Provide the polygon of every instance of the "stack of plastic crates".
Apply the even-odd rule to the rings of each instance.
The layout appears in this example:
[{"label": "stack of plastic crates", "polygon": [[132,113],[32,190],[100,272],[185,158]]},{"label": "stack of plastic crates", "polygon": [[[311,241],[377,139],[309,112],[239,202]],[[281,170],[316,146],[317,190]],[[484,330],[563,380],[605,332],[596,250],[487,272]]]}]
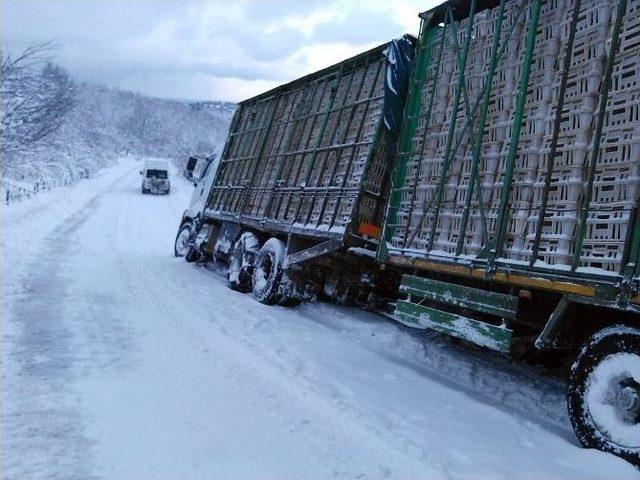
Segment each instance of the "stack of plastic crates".
[{"label": "stack of plastic crates", "polygon": [[263,218],[265,205],[279,165],[282,161],[282,153],[287,140],[291,136],[295,123],[295,116],[300,110],[304,93],[304,89],[298,89],[284,93],[279,100],[271,122],[271,127],[264,142],[263,154],[253,176],[255,181],[249,193],[250,197],[245,207],[244,213],[255,218]]},{"label": "stack of plastic crates", "polygon": [[[409,240],[418,235],[418,225],[422,216],[427,193],[426,186],[423,180],[429,167],[429,162],[426,157],[426,153],[434,148],[441,128],[442,120],[435,120],[440,115],[435,110],[443,107],[437,106],[444,100],[435,98],[446,93],[446,89],[440,87],[445,84],[442,79],[442,72],[451,69],[451,64],[447,65],[445,56],[446,44],[441,54],[442,36],[449,33],[444,29],[434,30],[434,34],[422,48],[426,50],[430,60],[424,73],[424,77],[419,79],[417,85],[420,96],[420,108],[415,119],[405,119],[406,123],[403,128],[415,122],[416,126],[412,134],[411,143],[407,151],[399,152],[403,156],[402,160],[406,162],[406,182],[400,194],[399,204],[394,206],[397,210],[397,228],[395,228],[392,243],[395,247],[402,248],[410,244]],[[433,97],[433,104],[431,112],[428,111]],[[412,90],[411,95],[415,95],[417,90]],[[443,111],[440,117],[445,116]],[[439,57],[443,58],[438,62]]]},{"label": "stack of plastic crates", "polygon": [[269,122],[270,114],[274,107],[273,100],[265,99],[244,107],[236,124],[236,127],[232,133],[233,137],[229,146],[229,152],[225,159],[221,161],[217,182],[214,188],[211,207],[214,211],[236,212],[239,207],[243,188],[248,178],[248,172],[256,159],[251,154],[253,145],[259,141]]},{"label": "stack of plastic crates", "polygon": [[[493,79],[478,167],[478,177],[474,185],[470,185],[473,159],[472,150],[476,133],[481,126],[473,124],[473,130],[467,141],[459,170],[458,183],[455,194],[451,196],[453,212],[451,226],[448,232],[441,231],[439,249],[452,254],[458,242],[461,228],[461,219],[464,213],[469,188],[473,189],[467,226],[463,243],[462,254],[469,256],[478,256],[485,246],[485,232],[489,238],[495,229],[498,214],[500,178],[499,170],[503,168],[508,152],[508,144],[520,68],[520,64],[526,36],[526,16],[529,9],[529,2],[520,2],[507,2],[500,37],[500,49],[504,52],[498,63]],[[474,76],[480,76],[482,82],[472,102],[481,101],[482,85],[487,77],[490,65],[493,33],[498,19],[499,8],[495,8],[489,11],[484,22],[484,36],[480,53],[481,61],[474,65]]]},{"label": "stack of plastic crates", "polygon": [[[620,272],[622,264],[625,245],[634,211],[638,204],[638,193],[640,182],[640,63],[640,0],[633,0],[628,3],[627,11],[622,24],[620,48],[616,55],[612,79],[612,84],[606,107],[604,129],[600,140],[591,201],[588,210],[587,227],[578,267],[595,268],[611,272]],[[615,4],[612,9],[612,18],[616,18],[617,10]]]},{"label": "stack of plastic crates", "polygon": [[383,97],[383,81],[385,68],[383,62],[376,62],[363,69],[364,78],[360,77],[361,85],[352,83],[352,96],[348,98],[345,104],[352,106],[345,109],[341,122],[343,126],[340,134],[331,139],[331,145],[349,145],[332,150],[327,163],[321,176],[312,181],[312,186],[327,190],[314,201],[309,223],[314,227],[328,229],[333,227],[344,228],[349,219],[355,198],[381,117]]},{"label": "stack of plastic crates", "polygon": [[[495,26],[495,19],[488,10],[474,16],[472,35],[464,73],[466,96],[462,93],[457,110],[453,104],[458,75],[457,65],[453,74],[450,91],[451,102],[448,106],[446,115],[448,119],[454,119],[456,123],[454,136],[451,144],[450,165],[444,179],[441,207],[437,221],[433,246],[434,251],[449,254],[453,253],[456,248],[466,194],[468,190],[472,161],[472,137],[469,133],[473,131],[476,114],[472,116],[474,105],[482,99],[482,90],[491,58],[492,38]],[[464,45],[466,33],[470,19],[460,21],[458,45]],[[435,153],[444,160],[446,153],[443,144]],[[449,131],[449,121],[446,121],[444,130],[445,142]],[[429,233],[433,225],[427,225],[426,233]],[[437,178],[443,173],[438,170]],[[432,181],[437,185],[438,178]]]},{"label": "stack of plastic crates", "polygon": [[[511,262],[529,262],[532,251],[530,241],[534,238],[537,213],[534,208],[534,202],[536,183],[543,169],[545,155],[549,152],[559,88],[562,74],[561,70],[564,58],[566,39],[564,28],[571,20],[573,5],[572,0],[555,0],[544,3],[541,7],[540,15],[528,85],[520,134],[514,165],[514,170],[509,192],[506,232],[501,256]],[[497,202],[502,198],[504,185],[503,177],[506,166],[502,163],[505,156],[501,155],[498,170],[502,175],[498,176],[492,198]],[[515,102],[514,98],[514,111],[509,117],[509,125],[506,135],[508,140],[503,146],[502,153],[507,154],[511,144],[512,132],[514,122]],[[496,203],[491,208],[493,214]],[[495,231],[490,230],[490,234],[495,235]]]},{"label": "stack of plastic crates", "polygon": [[[538,228],[542,228],[538,257],[538,266],[553,266],[568,267],[572,261],[576,229],[583,193],[590,144],[592,139],[600,87],[603,75],[607,41],[610,37],[611,21],[611,0],[582,0],[568,75],[555,158],[550,160],[552,130],[545,137],[544,153],[534,188],[533,206],[525,246],[530,257]],[[553,174],[547,197],[547,207],[542,225],[538,225],[539,213],[545,190],[545,181],[551,160],[553,164]],[[562,38],[567,39],[571,20],[568,16],[563,27]],[[556,90],[551,121],[555,120],[559,98]]]}]

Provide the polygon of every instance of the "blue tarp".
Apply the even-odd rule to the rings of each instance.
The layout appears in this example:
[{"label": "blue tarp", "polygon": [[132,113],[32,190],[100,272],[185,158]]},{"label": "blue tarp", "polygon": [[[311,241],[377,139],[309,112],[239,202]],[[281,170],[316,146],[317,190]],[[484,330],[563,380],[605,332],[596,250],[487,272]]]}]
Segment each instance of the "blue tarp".
[{"label": "blue tarp", "polygon": [[415,38],[409,35],[406,35],[392,41],[384,52],[388,60],[385,80],[383,117],[384,125],[390,135],[392,141],[396,140],[399,133],[411,70],[413,62],[415,43]]}]

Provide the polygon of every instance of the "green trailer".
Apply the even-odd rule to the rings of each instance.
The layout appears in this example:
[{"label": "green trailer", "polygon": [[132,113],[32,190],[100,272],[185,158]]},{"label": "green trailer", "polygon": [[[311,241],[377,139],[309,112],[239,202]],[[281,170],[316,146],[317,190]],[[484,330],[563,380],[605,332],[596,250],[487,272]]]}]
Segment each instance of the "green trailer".
[{"label": "green trailer", "polygon": [[583,444],[614,452],[638,464],[640,460],[640,263],[640,38],[640,0],[592,0],[450,1],[421,15],[421,28],[397,153],[383,235],[376,254],[380,262],[403,273],[392,317],[412,327],[436,330],[506,354],[535,359],[574,358],[568,398],[572,422]]},{"label": "green trailer", "polygon": [[[214,259],[229,263],[228,283],[232,289],[252,292],[262,303],[290,303],[314,296],[320,284],[336,291],[342,290],[345,275],[353,275],[356,284],[360,284],[362,264],[366,263],[372,275],[378,269],[374,254],[380,237],[386,209],[390,175],[416,37],[407,35],[300,78],[242,102],[238,105],[204,209],[184,212],[178,237],[191,236],[187,260]],[[340,268],[333,267],[335,258],[341,258]],[[358,256],[349,252],[366,252]]]},{"label": "green trailer", "polygon": [[[188,260],[211,259],[229,263],[229,288],[250,293],[263,304],[291,304],[303,299],[325,297],[341,303],[355,303],[414,328],[435,330],[505,355],[568,370],[568,408],[575,431],[583,445],[615,453],[640,466],[640,37],[640,0],[450,0],[421,15],[419,39],[407,40],[416,49],[396,50],[397,44],[386,44],[239,104],[204,211],[185,213],[180,232],[191,232]],[[396,77],[403,62],[412,67],[405,94],[384,80]],[[403,114],[388,117],[393,108]]]}]

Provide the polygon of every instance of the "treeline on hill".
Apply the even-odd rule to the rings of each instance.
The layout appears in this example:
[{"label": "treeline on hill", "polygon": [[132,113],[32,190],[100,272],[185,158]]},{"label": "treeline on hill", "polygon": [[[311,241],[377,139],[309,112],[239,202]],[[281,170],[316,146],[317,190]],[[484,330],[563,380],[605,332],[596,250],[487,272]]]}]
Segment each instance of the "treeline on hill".
[{"label": "treeline on hill", "polygon": [[2,202],[10,202],[57,185],[72,183],[114,163],[118,157],[126,155],[152,156],[169,158],[180,164],[193,154],[208,155],[214,152],[224,140],[235,106],[226,102],[191,102],[151,98],[134,93],[95,85],[74,83],[66,71],[52,62],[50,42],[29,47],[17,57],[1,53],[0,91],[2,107],[0,122],[1,145]]}]

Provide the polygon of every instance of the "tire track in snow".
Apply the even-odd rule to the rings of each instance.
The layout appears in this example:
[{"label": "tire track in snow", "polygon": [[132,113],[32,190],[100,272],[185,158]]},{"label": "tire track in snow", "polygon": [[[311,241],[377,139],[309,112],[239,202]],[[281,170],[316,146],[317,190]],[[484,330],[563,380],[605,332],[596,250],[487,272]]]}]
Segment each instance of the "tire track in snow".
[{"label": "tire track in snow", "polygon": [[[207,292],[191,291],[193,285],[187,285],[186,291],[176,289],[176,279],[187,266],[178,258],[168,265],[166,259],[152,258],[144,269],[119,260],[119,269],[124,275],[126,283],[145,305],[144,310],[160,322],[166,320],[175,334],[184,335],[193,346],[194,355],[218,371],[232,372],[240,378],[252,378],[252,388],[264,393],[258,399],[269,407],[261,406],[260,411],[267,416],[276,414],[275,421],[294,435],[305,435],[299,441],[311,444],[314,457],[327,468],[335,469],[337,452],[348,450],[354,453],[344,457],[343,467],[334,472],[338,477],[360,475],[398,478],[397,471],[404,471],[406,475],[416,475],[423,470],[435,472],[434,467],[440,463],[421,448],[406,443],[396,448],[396,439],[386,431],[375,427],[359,414],[344,416],[346,405],[340,401],[339,395],[329,395],[319,391],[296,370],[292,371],[276,362],[244,337],[239,338],[221,324],[210,322],[212,305],[204,300]],[[230,322],[241,321],[243,310],[259,310],[263,316],[278,316],[278,310],[255,303],[248,297],[229,292],[229,309],[224,316]],[[378,458],[380,464],[368,466],[364,472],[359,472],[348,460],[355,455],[371,449],[367,457]],[[197,268],[194,273],[212,290],[227,289],[207,272]],[[235,386],[240,393],[252,395],[242,383]],[[232,384],[236,381],[228,374],[225,383]],[[133,229],[125,227],[121,231],[133,233]],[[336,425],[334,418],[340,418],[340,425]],[[413,469],[406,470],[405,465],[413,465]],[[262,378],[269,378],[268,384],[264,384]],[[175,303],[176,294],[182,305]],[[170,265],[172,275],[166,275]],[[234,315],[235,308],[239,308],[238,315]],[[132,237],[123,242],[132,243]],[[157,269],[151,268],[157,263]]]},{"label": "tire track in snow", "polygon": [[63,273],[74,254],[80,247],[80,240],[77,236],[78,231],[88,218],[97,211],[101,198],[129,175],[127,171],[62,221],[44,240],[42,250],[29,262],[24,275],[19,281],[21,291],[10,305],[6,321],[13,323],[15,338],[4,338],[5,346],[11,340],[9,351],[4,353],[5,360],[11,363],[12,377],[3,372],[3,441],[2,456],[6,478],[19,480],[38,477],[92,479],[88,466],[87,452],[91,441],[83,435],[83,420],[77,402],[68,396],[68,388],[78,375],[76,364],[86,359],[79,357],[73,341],[74,333],[68,325],[68,316],[75,314],[66,307],[70,301],[69,284],[72,280]]}]

